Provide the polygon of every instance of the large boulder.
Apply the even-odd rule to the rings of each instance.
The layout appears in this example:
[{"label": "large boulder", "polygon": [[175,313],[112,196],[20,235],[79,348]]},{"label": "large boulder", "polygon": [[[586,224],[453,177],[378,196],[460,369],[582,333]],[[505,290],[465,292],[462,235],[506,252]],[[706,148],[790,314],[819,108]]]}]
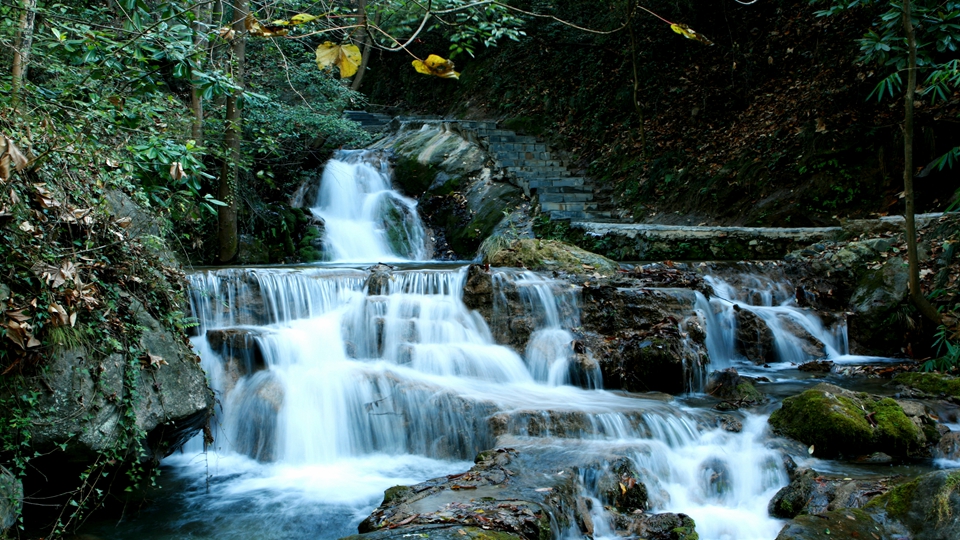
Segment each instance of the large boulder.
[{"label": "large boulder", "polygon": [[798,469],[794,473],[790,484],[780,489],[770,502],[767,508],[770,514],[779,518],[790,519],[803,514],[823,515],[834,510],[850,508],[861,508],[873,498],[887,491],[887,479],[858,480],[820,474],[811,469]]},{"label": "large boulder", "polygon": [[38,401],[30,428],[32,445],[40,452],[52,450],[62,445],[70,461],[92,459],[99,453],[107,452],[118,445],[128,445],[137,432],[146,434],[145,449],[149,456],[159,458],[173,451],[205,425],[213,410],[213,395],[206,383],[205,375],[187,340],[161,325],[137,299],[127,297],[129,315],[143,330],[137,343],[144,356],[134,357],[115,352],[100,359],[88,349],[76,348],[51,356],[46,369],[30,382],[38,391]]},{"label": "large boulder", "polygon": [[781,407],[770,416],[769,422],[778,433],[814,447],[814,453],[817,457],[858,456],[878,451],[901,457],[919,455],[925,450],[925,446],[937,441],[929,441],[918,423],[907,416],[902,406],[892,399],[854,393],[833,385],[822,383],[800,394],[785,399]]},{"label": "large boulder", "polygon": [[708,376],[705,388],[706,393],[720,400],[717,408],[723,410],[737,409],[741,407],[755,406],[766,402],[765,396],[756,388],[752,379],[740,376],[735,368],[728,369],[711,372]]},{"label": "large boulder", "polygon": [[884,512],[886,517],[897,521],[910,531],[914,540],[932,540],[960,538],[960,470],[934,472],[925,474],[909,482],[905,483],[874,499],[867,504],[865,510],[873,512]]},{"label": "large boulder", "polygon": [[774,336],[772,331],[762,319],[753,312],[734,305],[736,324],[736,350],[747,359],[757,364],[763,364],[776,361],[775,353]]},{"label": "large boulder", "polygon": [[903,334],[891,330],[890,320],[896,320],[896,312],[907,297],[908,292],[909,274],[906,261],[895,256],[885,261],[879,269],[868,272],[860,281],[850,300],[852,315],[849,319],[850,331],[862,349],[868,352],[881,352],[892,349],[893,343],[902,340]]},{"label": "large boulder", "polygon": [[581,298],[581,314],[582,340],[585,347],[599,363],[605,387],[638,392],[659,391],[677,394],[698,387],[708,359],[705,344],[705,334],[694,316],[695,292],[687,289],[653,289],[608,285],[601,282],[600,286],[583,286]]}]

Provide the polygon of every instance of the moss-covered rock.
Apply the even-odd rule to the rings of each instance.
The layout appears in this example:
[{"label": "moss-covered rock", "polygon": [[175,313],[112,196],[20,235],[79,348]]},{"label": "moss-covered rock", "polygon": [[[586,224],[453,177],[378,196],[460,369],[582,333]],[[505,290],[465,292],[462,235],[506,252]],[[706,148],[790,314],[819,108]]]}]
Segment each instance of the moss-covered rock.
[{"label": "moss-covered rock", "polygon": [[891,398],[884,398],[880,400],[863,404],[876,423],[874,436],[876,445],[885,452],[894,455],[910,455],[918,451],[925,441],[925,436],[918,427],[908,418],[899,404]]},{"label": "moss-covered rock", "polygon": [[859,509],[844,509],[827,512],[823,515],[801,515],[785,525],[775,540],[818,540],[894,538],[888,534],[897,530],[894,525],[886,525],[871,514]]},{"label": "moss-covered rock", "polygon": [[784,400],[782,406],[770,416],[769,422],[776,432],[814,447],[815,455],[819,457],[835,457],[841,454],[856,455],[867,453],[873,446],[873,431],[857,399],[841,388],[827,384],[820,384],[814,388]]},{"label": "moss-covered rock", "polygon": [[960,378],[953,377],[934,373],[901,373],[894,376],[893,383],[919,392],[934,397],[942,397],[960,399]]},{"label": "moss-covered rock", "polygon": [[614,261],[571,245],[559,241],[534,239],[521,239],[486,256],[485,261],[494,266],[511,267],[522,267],[539,271],[557,271],[575,274],[592,274],[611,275],[617,272],[619,265]]},{"label": "moss-covered rock", "polygon": [[870,501],[864,508],[867,512],[882,513],[904,525],[916,540],[960,538],[960,471],[938,471],[922,475],[911,481],[903,484]]},{"label": "moss-covered rock", "polygon": [[813,446],[817,457],[858,456],[874,452],[880,452],[900,457],[919,455],[927,444],[937,442],[928,439],[920,425],[925,420],[912,411],[913,419],[907,415],[900,403],[892,399],[854,393],[833,385],[822,383],[817,386],[798,395],[785,399],[781,407],[771,415],[769,421],[774,430],[783,435]]}]

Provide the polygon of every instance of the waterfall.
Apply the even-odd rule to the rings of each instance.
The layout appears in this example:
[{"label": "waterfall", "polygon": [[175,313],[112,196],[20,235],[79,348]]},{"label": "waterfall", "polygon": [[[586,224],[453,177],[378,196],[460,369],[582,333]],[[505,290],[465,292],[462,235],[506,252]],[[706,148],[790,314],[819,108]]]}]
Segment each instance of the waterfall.
[{"label": "waterfall", "polygon": [[739,325],[737,311],[741,310],[756,317],[769,332],[771,343],[769,361],[760,362],[774,369],[786,369],[812,360],[827,359],[834,361],[862,361],[863,357],[851,357],[848,353],[845,321],[841,319],[832,326],[825,326],[818,315],[811,310],[797,306],[794,288],[784,281],[757,274],[743,274],[725,279],[715,276],[705,276],[705,280],[712,290],[710,299],[698,292],[696,308],[703,318],[707,329],[707,347],[711,361],[711,369],[721,369],[749,362],[737,345]]},{"label": "waterfall", "polygon": [[403,196],[392,189],[389,163],[383,152],[367,151],[342,151],[326,164],[316,202],[310,211],[324,222],[324,249],[330,259],[338,261],[383,262],[406,260],[424,260],[428,258],[424,229],[416,210],[416,201]]},{"label": "waterfall", "polygon": [[[200,440],[167,461],[177,481],[188,484],[177,504],[177,518],[162,526],[174,531],[216,521],[218,538],[313,536],[331,540],[355,532],[356,524],[380,502],[383,489],[467,470],[476,452],[505,444],[530,452],[572,452],[581,458],[603,461],[609,455],[627,455],[651,491],[649,512],[683,512],[696,518],[702,539],[771,539],[782,523],[765,514],[765,503],[787,479],[774,451],[764,448],[764,417],[748,420],[743,434],[721,431],[711,414],[663,401],[604,392],[596,364],[577,351],[573,332],[579,327],[579,289],[529,271],[494,270],[494,331],[461,301],[468,268],[462,265],[389,271],[336,268],[312,267],[209,270],[191,274],[190,302],[200,322],[200,335],[193,339],[219,400],[212,452],[203,455]],[[518,351],[496,343],[495,327],[509,310],[529,335]],[[600,496],[585,486],[596,535],[613,537]]]}]

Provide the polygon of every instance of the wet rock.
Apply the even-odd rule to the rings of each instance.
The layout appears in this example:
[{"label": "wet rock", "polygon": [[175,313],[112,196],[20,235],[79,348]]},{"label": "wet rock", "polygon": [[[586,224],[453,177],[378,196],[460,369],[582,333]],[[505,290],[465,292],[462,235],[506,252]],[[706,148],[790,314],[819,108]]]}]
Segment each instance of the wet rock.
[{"label": "wet rock", "polygon": [[478,311],[486,321],[491,321],[493,317],[494,292],[493,285],[493,279],[488,267],[473,264],[468,267],[466,280],[464,285],[462,298],[464,303],[469,309]]},{"label": "wet rock", "polygon": [[647,509],[647,503],[648,495],[646,486],[639,480],[640,476],[630,459],[621,457],[615,460],[604,469],[598,480],[597,490],[605,504],[608,504],[619,511],[628,513],[638,510],[642,511]]},{"label": "wet rock", "polygon": [[379,296],[389,294],[390,288],[390,283],[393,279],[392,273],[394,269],[388,265],[378,264],[367,269],[369,273],[366,283],[367,294],[371,296]]},{"label": "wet rock", "polygon": [[834,363],[831,361],[815,360],[798,365],[798,370],[805,372],[824,373],[829,373],[832,369]]},{"label": "wet rock", "polygon": [[900,485],[866,504],[865,510],[878,513],[884,512],[888,518],[894,520],[910,531],[911,537],[917,540],[952,539],[960,537],[960,471],[940,471],[924,474],[909,482]]},{"label": "wet rock", "polygon": [[905,261],[899,258],[890,258],[879,269],[869,272],[860,281],[850,300],[852,315],[849,319],[850,331],[860,345],[867,347],[871,350],[888,350],[902,339],[903,333],[891,328],[890,320],[896,321],[895,312],[907,297],[909,276],[908,269]]},{"label": "wet rock", "polygon": [[664,513],[651,515],[645,514],[617,514],[614,519],[616,529],[625,536],[633,538],[640,538],[650,540],[697,540],[700,536],[696,533],[694,520],[685,514]]},{"label": "wet rock", "polygon": [[949,432],[942,437],[939,442],[937,447],[936,456],[940,458],[949,460],[960,461],[960,432]]},{"label": "wet rock", "polygon": [[585,274],[614,275],[619,269],[619,265],[614,261],[574,246],[557,241],[534,239],[520,239],[487,255],[485,262],[498,267],[520,267],[538,271],[554,271],[575,274]]},{"label": "wet rock", "polygon": [[638,392],[659,391],[678,395],[686,390],[687,374],[695,369],[701,357],[692,355],[681,341],[678,329],[670,324],[675,333],[652,334],[640,331],[627,331],[608,336],[592,333],[584,333],[583,339],[588,349],[592,351],[600,366],[605,388]]},{"label": "wet rock", "polygon": [[768,505],[768,512],[775,517],[789,519],[802,514],[824,515],[830,511],[849,508],[861,508],[875,497],[889,490],[887,479],[859,480],[821,475],[812,469],[797,469],[789,484],[777,492]]},{"label": "wet rock", "polygon": [[695,292],[687,289],[665,288],[627,287],[616,285],[601,284],[600,286],[584,286],[581,292],[581,324],[585,330],[606,334],[627,330],[653,329],[671,319],[678,323],[693,312],[696,301]]},{"label": "wet rock", "polygon": [[263,371],[244,379],[229,395],[232,407],[237,411],[235,418],[239,419],[234,427],[233,447],[237,452],[262,462],[270,462],[274,460],[278,441],[276,440],[277,418],[284,401],[285,388],[280,380],[270,371]]},{"label": "wet rock", "polygon": [[758,405],[766,401],[765,396],[757,390],[750,378],[741,377],[735,368],[728,369],[712,372],[708,377],[705,392],[710,395],[723,401],[716,407],[723,410],[728,410]]},{"label": "wet rock", "polygon": [[818,339],[811,334],[794,319],[786,316],[780,316],[779,319],[782,330],[794,337],[799,342],[801,349],[807,357],[816,358],[822,358],[826,356],[826,349],[824,344]]},{"label": "wet rock", "polygon": [[[448,527],[479,527],[494,534],[503,533],[530,540],[551,537],[550,510],[562,505],[568,509],[577,507],[571,493],[574,474],[554,475],[548,479],[541,474],[529,475],[528,463],[521,463],[518,459],[519,453],[512,449],[502,448],[478,454],[475,465],[468,472],[430,480],[405,489],[392,488],[386,492],[384,502],[358,526],[361,534],[391,529],[394,535],[415,534],[437,525]],[[568,512],[565,519],[573,519]]]},{"label": "wet rock", "polygon": [[802,515],[789,522],[780,532],[775,540],[819,540],[842,539],[873,539],[892,540],[896,538],[904,538],[907,531],[893,523],[887,523],[882,519],[872,514],[859,509],[845,509],[833,511],[822,515]]},{"label": "wet rock", "polygon": [[21,481],[4,467],[0,466],[0,535],[4,535],[4,531],[14,526],[19,518],[22,509],[23,501],[23,487]]},{"label": "wet rock", "polygon": [[752,312],[734,305],[737,329],[736,330],[736,349],[746,358],[757,364],[763,364],[775,361],[774,337],[772,332],[763,320]]},{"label": "wet rock", "polygon": [[716,417],[716,425],[725,431],[736,433],[740,433],[743,428],[742,422],[738,419],[728,414],[721,414]]},{"label": "wet rock", "polygon": [[814,447],[815,455],[819,457],[834,457],[840,455],[857,456],[877,451],[881,451],[896,456],[918,455],[928,442],[922,430],[906,416],[903,410],[893,399],[872,397],[866,394],[857,394],[833,385],[822,383],[812,389],[784,400],[782,406],[770,416],[769,422],[778,433]]}]

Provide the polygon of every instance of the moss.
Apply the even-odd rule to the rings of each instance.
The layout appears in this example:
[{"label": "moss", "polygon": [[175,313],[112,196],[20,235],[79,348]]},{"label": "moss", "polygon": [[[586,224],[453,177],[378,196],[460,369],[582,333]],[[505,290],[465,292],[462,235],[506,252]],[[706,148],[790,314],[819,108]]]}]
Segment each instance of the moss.
[{"label": "moss", "polygon": [[511,244],[509,248],[499,250],[488,257],[487,262],[496,266],[512,266],[544,271],[552,270],[573,273],[592,273],[597,272],[608,275],[615,273],[619,267],[616,263],[604,257],[558,241],[530,239],[522,239]]},{"label": "moss", "polygon": [[893,382],[907,387],[916,389],[926,393],[938,396],[943,395],[951,396],[960,398],[960,379],[933,373],[900,373],[894,377]]},{"label": "moss", "polygon": [[900,518],[906,515],[909,511],[920,481],[916,479],[912,481],[902,484],[883,494],[871,500],[865,505],[864,509],[884,509],[892,518]]},{"label": "moss", "polygon": [[904,413],[901,407],[892,398],[884,398],[878,401],[865,403],[865,408],[874,414],[873,418],[877,424],[875,430],[875,440],[878,447],[882,450],[893,455],[906,455],[914,452],[919,449],[922,436],[920,430]]},{"label": "moss", "polygon": [[756,389],[754,385],[747,381],[745,381],[736,386],[736,393],[740,401],[745,402],[757,403],[765,400],[764,395]]},{"label": "moss", "polygon": [[433,165],[420,163],[415,158],[401,158],[397,162],[394,168],[394,182],[407,196],[419,197],[427,191],[436,177],[437,171]]},{"label": "moss", "polygon": [[785,399],[781,407],[770,416],[769,422],[778,433],[807,444],[814,445],[815,454],[819,457],[833,457],[842,453],[857,455],[867,452],[874,441],[873,431],[864,413],[852,399],[818,389],[812,389],[792,397]]},{"label": "moss", "polygon": [[960,472],[953,472],[947,476],[942,487],[937,492],[933,501],[937,522],[941,523],[947,519],[952,517],[952,509],[950,503],[951,495],[960,489]]}]

